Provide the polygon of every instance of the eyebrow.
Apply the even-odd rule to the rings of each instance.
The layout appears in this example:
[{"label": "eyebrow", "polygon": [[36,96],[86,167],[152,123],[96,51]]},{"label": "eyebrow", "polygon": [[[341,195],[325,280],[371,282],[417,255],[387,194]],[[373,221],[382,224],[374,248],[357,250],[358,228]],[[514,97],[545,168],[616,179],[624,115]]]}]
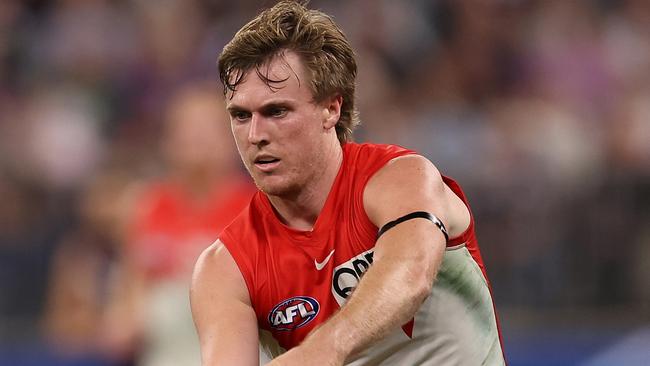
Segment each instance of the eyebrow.
[{"label": "eyebrow", "polygon": [[245,109],[236,105],[228,105],[226,108],[227,111],[229,112],[240,111],[244,111]]},{"label": "eyebrow", "polygon": [[[285,106],[292,105],[293,101],[290,99],[276,99],[268,102],[260,106],[258,110],[265,110],[272,107],[281,106]],[[234,104],[229,104],[226,108],[227,112],[242,111],[248,111],[248,109],[233,103]]]}]

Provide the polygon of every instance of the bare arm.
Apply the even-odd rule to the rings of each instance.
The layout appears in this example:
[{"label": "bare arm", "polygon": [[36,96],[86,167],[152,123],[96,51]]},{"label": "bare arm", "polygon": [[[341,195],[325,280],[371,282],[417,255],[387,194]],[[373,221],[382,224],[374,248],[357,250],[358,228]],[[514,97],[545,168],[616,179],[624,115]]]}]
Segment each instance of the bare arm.
[{"label": "bare arm", "polygon": [[256,317],[251,305],[247,287],[243,278],[233,258],[223,244],[218,241],[203,252],[196,264],[192,280],[192,285],[190,294],[192,313],[199,337],[201,349],[202,362],[203,366],[222,365],[259,365],[258,340],[258,331]]},{"label": "bare arm", "polygon": [[[443,256],[446,242],[443,233],[431,222],[424,219],[414,219],[399,224],[382,235],[376,244],[373,264],[364,276],[348,302],[329,320],[310,334],[303,343],[278,359],[274,364],[285,365],[296,365],[313,360],[314,354],[326,355],[327,360],[318,360],[321,365],[340,365],[349,356],[369,346],[412,318],[430,292]],[[444,184],[438,171],[427,159],[417,156],[408,156],[394,160],[376,174],[368,184],[364,193],[364,206],[371,221],[380,227],[388,222],[414,211],[427,211],[440,218],[449,230],[452,237],[461,233],[469,224],[469,213],[461,200]]]}]

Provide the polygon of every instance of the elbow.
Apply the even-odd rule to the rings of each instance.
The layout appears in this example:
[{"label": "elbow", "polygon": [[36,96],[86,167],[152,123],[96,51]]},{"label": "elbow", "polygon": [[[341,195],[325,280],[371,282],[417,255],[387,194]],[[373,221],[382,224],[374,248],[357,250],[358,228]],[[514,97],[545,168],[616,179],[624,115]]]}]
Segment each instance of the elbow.
[{"label": "elbow", "polygon": [[417,259],[412,267],[410,287],[412,287],[413,295],[413,300],[420,304],[431,295],[442,261],[444,254],[444,247],[437,247],[440,249],[423,252]]},{"label": "elbow", "polygon": [[433,285],[431,281],[423,281],[416,286],[414,286],[413,300],[415,304],[420,304],[426,300],[430,296],[432,292],[432,285]]},{"label": "elbow", "polygon": [[426,300],[431,295],[442,260],[442,253],[436,252],[431,252],[431,255],[422,255],[412,268],[411,273],[411,280],[409,286],[412,290],[412,294],[414,303],[420,304]]},{"label": "elbow", "polygon": [[422,269],[417,270],[412,273],[411,280],[408,286],[411,290],[410,293],[410,297],[413,304],[417,304],[418,307],[423,302],[431,295],[432,291],[433,284],[435,280],[435,275],[431,276],[431,269],[419,267]]}]

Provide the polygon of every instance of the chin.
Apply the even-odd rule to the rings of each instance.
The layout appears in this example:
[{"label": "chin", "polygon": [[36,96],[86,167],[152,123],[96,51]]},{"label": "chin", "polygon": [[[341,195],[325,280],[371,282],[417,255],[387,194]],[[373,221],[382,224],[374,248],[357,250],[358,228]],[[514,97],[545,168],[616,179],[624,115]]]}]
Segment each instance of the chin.
[{"label": "chin", "polygon": [[289,182],[271,177],[265,177],[261,179],[254,179],[255,183],[259,190],[263,192],[268,195],[275,196],[287,196],[291,195],[298,190],[298,186]]}]

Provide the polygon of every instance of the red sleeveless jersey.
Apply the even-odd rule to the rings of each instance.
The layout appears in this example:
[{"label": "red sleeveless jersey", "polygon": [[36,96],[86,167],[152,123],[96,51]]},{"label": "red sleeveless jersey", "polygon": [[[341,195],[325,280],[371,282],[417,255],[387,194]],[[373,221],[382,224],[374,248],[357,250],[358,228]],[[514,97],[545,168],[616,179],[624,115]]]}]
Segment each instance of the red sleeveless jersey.
[{"label": "red sleeveless jersey", "polygon": [[[260,330],[268,330],[283,351],[296,346],[316,327],[324,322],[343,305],[363,274],[372,263],[378,229],[369,219],[363,207],[363,193],[369,179],[392,159],[416,152],[392,145],[345,143],[343,147],[343,161],[323,208],[312,231],[299,231],[286,226],[277,217],[266,195],[258,191],[247,208],[222,233],[219,239],[229,250],[245,280]],[[474,232],[473,218],[469,227],[460,237],[449,240],[448,249],[463,246],[467,251],[470,264],[469,275],[480,279],[471,281],[478,283],[481,297],[485,297],[486,278]],[[416,314],[415,323],[406,324],[392,342],[407,342],[414,337],[413,330],[421,325]],[[451,179],[443,177],[445,183],[465,202],[464,196],[459,186]],[[460,275],[452,273],[447,281],[453,285]],[[445,273],[439,272],[439,281],[444,288]],[[432,317],[422,317],[422,327]],[[490,297],[487,304],[493,310]],[[449,306],[452,312],[459,306]]]}]

